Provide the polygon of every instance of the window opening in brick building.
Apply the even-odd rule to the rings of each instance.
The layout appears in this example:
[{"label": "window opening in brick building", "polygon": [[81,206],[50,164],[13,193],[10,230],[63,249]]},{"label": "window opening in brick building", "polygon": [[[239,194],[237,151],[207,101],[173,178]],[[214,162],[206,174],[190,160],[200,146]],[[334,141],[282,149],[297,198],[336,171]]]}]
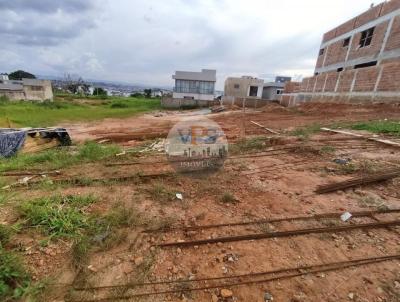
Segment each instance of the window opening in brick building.
[{"label": "window opening in brick building", "polygon": [[373,27],[366,30],[361,33],[361,37],[359,45],[360,45],[360,48],[370,45],[371,43],[374,32],[375,27]]},{"label": "window opening in brick building", "polygon": [[343,47],[345,47],[349,46],[350,42],[350,37],[349,37],[345,39],[344,39],[343,43]]},{"label": "window opening in brick building", "polygon": [[342,67],[341,67],[337,69],[337,72],[342,72],[344,68]]},{"label": "window opening in brick building", "polygon": [[377,65],[377,61],[373,61],[365,63],[355,65],[354,68],[355,69],[364,68],[368,67],[375,66]]},{"label": "window opening in brick building", "polygon": [[321,50],[320,48],[319,55],[319,56],[323,55],[325,50],[323,47]]}]

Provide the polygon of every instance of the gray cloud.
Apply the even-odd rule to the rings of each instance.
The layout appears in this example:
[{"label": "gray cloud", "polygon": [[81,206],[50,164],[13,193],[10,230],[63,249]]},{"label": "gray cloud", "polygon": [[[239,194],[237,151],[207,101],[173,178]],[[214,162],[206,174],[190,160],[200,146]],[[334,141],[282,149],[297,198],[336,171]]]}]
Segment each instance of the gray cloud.
[{"label": "gray cloud", "polygon": [[0,52],[0,72],[18,69],[25,69],[37,74],[60,75],[66,72],[90,78],[156,85],[173,85],[171,75],[176,70],[199,70],[203,68],[216,68],[218,79],[217,87],[222,88],[225,77],[232,75],[242,75],[247,74],[262,77],[267,77],[278,74],[287,75],[312,75],[322,34],[326,31],[367,9],[370,4],[368,0],[356,0],[349,8],[347,0],[329,2],[314,0],[282,0],[278,2],[270,0],[120,0],[71,0],[67,1],[41,0],[0,0],[0,38],[2,45]]},{"label": "gray cloud", "polygon": [[8,1],[0,0],[0,14],[1,18],[0,27],[0,37],[10,43],[14,43],[29,46],[39,46],[43,45],[50,46],[54,46],[78,36],[83,32],[96,26],[96,19],[93,15],[95,6],[95,0],[80,1],[76,0],[69,1],[53,0],[46,0],[30,1],[18,0]]},{"label": "gray cloud", "polygon": [[54,13],[58,11],[63,11],[73,13],[81,13],[88,10],[92,9],[94,6],[93,1],[69,0],[0,0],[0,10],[6,10],[18,12],[27,11],[34,11],[43,14],[49,14]]}]

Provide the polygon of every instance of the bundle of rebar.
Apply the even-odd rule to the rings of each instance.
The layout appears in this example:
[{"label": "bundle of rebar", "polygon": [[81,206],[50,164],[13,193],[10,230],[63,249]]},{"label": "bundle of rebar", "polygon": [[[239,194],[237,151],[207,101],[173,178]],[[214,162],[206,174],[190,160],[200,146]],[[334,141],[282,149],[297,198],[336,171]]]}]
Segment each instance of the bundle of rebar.
[{"label": "bundle of rebar", "polygon": [[367,184],[382,181],[391,179],[400,176],[400,169],[382,172],[371,175],[351,178],[351,179],[345,181],[332,183],[331,184],[323,185],[318,186],[315,192],[321,194],[328,193],[353,187]]}]

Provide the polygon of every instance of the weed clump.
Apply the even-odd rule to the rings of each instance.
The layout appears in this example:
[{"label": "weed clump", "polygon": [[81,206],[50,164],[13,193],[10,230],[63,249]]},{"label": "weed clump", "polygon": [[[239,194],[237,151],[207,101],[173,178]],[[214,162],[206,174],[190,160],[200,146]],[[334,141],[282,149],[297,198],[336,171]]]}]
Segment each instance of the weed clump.
[{"label": "weed clump", "polygon": [[243,153],[260,150],[263,150],[266,146],[265,138],[263,137],[253,137],[255,138],[243,139],[238,141],[237,143],[230,146],[230,150],[232,154],[238,154]]},{"label": "weed clump", "polygon": [[238,201],[233,194],[229,192],[225,192],[220,198],[220,201],[223,203],[237,203]]},{"label": "weed clump", "polygon": [[60,196],[44,197],[29,201],[23,202],[19,207],[20,214],[25,220],[25,226],[37,227],[41,228],[44,232],[52,238],[67,237],[75,237],[81,234],[83,230],[89,226],[88,216],[83,213],[83,208],[91,204],[97,200],[92,195],[82,196],[67,195],[69,196]]},{"label": "weed clump", "polygon": [[164,184],[160,183],[156,183],[147,190],[153,200],[158,201],[163,203],[166,202],[170,202],[176,199],[176,191],[173,190],[166,187]]},{"label": "weed clump", "polygon": [[302,140],[308,140],[311,135],[320,131],[321,125],[317,124],[313,124],[302,128],[295,129],[295,130],[291,132],[291,134],[298,137]]},{"label": "weed clump", "polygon": [[12,233],[12,231],[10,227],[5,225],[0,224],[0,248],[8,243]]},{"label": "weed clump", "polygon": [[17,300],[23,297],[30,285],[30,279],[29,275],[24,268],[19,258],[13,253],[7,251],[0,246],[0,300],[5,301],[10,301]]}]

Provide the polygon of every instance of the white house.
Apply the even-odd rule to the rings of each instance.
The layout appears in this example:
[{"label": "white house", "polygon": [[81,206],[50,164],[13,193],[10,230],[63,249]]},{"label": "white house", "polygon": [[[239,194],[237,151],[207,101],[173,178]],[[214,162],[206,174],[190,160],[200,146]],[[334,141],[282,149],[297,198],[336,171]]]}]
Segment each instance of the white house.
[{"label": "white house", "polygon": [[200,72],[176,71],[172,78],[175,79],[175,84],[173,94],[173,99],[186,99],[200,101],[210,101],[214,100],[215,87],[216,79],[216,70],[202,69],[202,71]]},{"label": "white house", "polygon": [[8,81],[9,79],[8,74],[4,73],[0,73],[0,81]]}]

